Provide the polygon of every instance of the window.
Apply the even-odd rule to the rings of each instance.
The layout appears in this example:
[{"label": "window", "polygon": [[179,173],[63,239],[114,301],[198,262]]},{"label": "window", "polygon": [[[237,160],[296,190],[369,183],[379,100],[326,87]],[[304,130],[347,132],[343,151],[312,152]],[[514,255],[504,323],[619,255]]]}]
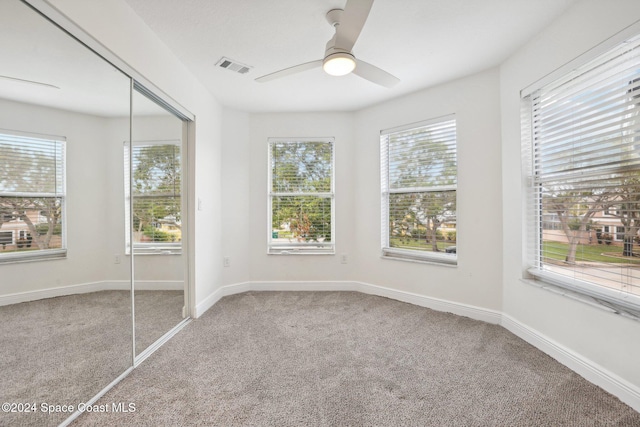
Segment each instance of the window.
[{"label": "window", "polygon": [[65,213],[65,138],[41,136],[34,136],[6,131],[1,131],[0,136],[0,231],[2,238],[0,245],[0,262],[61,257],[66,257],[66,230],[64,225]]},{"label": "window", "polygon": [[2,249],[5,250],[7,246],[8,245],[12,245],[14,244],[13,233],[12,231],[1,231],[0,234],[0,245],[2,245]]},{"label": "window", "polygon": [[273,254],[331,254],[335,253],[334,242],[334,138],[299,139],[289,139],[269,138],[269,162],[268,253]]},{"label": "window", "polygon": [[[529,230],[529,271],[534,277],[591,297],[617,310],[640,313],[640,251],[638,247],[640,224],[640,36],[627,40],[594,59],[574,68],[560,78],[523,95],[523,151],[529,154],[526,168],[529,174],[528,216]],[[561,226],[556,229],[548,228],[541,219],[553,214]]]},{"label": "window", "polygon": [[131,193],[129,189],[129,174],[131,169],[132,176],[131,185],[133,198],[132,211],[134,252],[138,254],[180,254],[182,246],[181,219],[181,150],[179,141],[153,141],[151,142],[134,142],[131,150],[133,161],[131,166],[129,160],[129,144],[125,143],[125,206],[126,228],[126,253],[130,254],[130,230],[131,218],[128,213],[131,203]]},{"label": "window", "polygon": [[456,122],[453,116],[445,117],[392,129],[381,132],[382,249],[382,256],[403,259],[433,261],[446,264],[457,264],[457,230],[456,226],[457,186],[457,173]]}]

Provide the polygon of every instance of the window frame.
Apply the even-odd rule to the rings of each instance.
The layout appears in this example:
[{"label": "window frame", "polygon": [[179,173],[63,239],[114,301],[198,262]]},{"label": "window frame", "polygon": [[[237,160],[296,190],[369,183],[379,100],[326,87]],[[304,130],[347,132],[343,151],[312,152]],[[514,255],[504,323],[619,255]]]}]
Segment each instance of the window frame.
[{"label": "window frame", "polygon": [[[392,259],[406,261],[430,263],[455,267],[458,263],[458,257],[457,250],[459,241],[458,234],[458,210],[457,206],[458,196],[458,154],[457,121],[455,113],[437,117],[380,131],[380,167],[381,197],[381,258],[386,259]],[[390,175],[389,136],[395,134],[421,128],[427,129],[453,121],[455,154],[456,170],[456,184],[438,185],[426,187],[415,188],[406,188],[390,189]],[[453,255],[449,253],[396,248],[390,246],[390,240],[391,236],[389,219],[390,215],[390,194],[411,193],[412,192],[428,192],[437,193],[454,192],[456,201],[455,221],[456,225],[456,251]]]},{"label": "window frame", "polygon": [[[336,242],[335,209],[335,137],[319,137],[315,138],[305,137],[301,138],[285,137],[269,137],[267,140],[267,176],[268,174],[267,184],[267,255],[335,255]],[[331,179],[330,192],[326,193],[313,193],[309,192],[297,193],[283,193],[273,192],[272,146],[276,143],[306,143],[326,143],[330,145],[331,149]],[[273,213],[273,199],[276,197],[305,196],[305,195],[330,199],[331,203],[331,242],[277,244],[273,242],[273,231],[272,227]]]},{"label": "window frame", "polygon": [[[591,64],[604,64],[601,59],[632,39],[640,39],[640,25],[633,25],[584,54],[553,72],[521,91],[521,137],[524,180],[523,192],[526,207],[525,216],[527,225],[523,230],[523,248],[525,253],[523,269],[523,281],[540,282],[541,287],[550,289],[557,293],[603,307],[615,313],[640,319],[640,296],[624,290],[600,285],[593,281],[579,279],[544,269],[542,261],[542,204],[541,197],[536,195],[537,190],[535,160],[534,152],[537,148],[534,137],[535,130],[533,112],[534,108],[532,99],[538,91],[562,81],[589,71],[585,68]],[[603,228],[607,227],[613,239],[617,241],[618,225],[602,224]],[[616,208],[603,208],[602,213],[604,219],[611,219]],[[635,79],[628,84],[640,84]],[[640,171],[637,165],[630,170]]]},{"label": "window frame", "polygon": [[[61,136],[41,134],[12,130],[0,129],[0,134],[5,137],[10,138],[20,139],[24,139],[24,142],[34,142],[38,141],[53,144],[55,153],[59,152],[61,166],[60,171],[61,175],[60,180],[60,193],[55,188],[54,193],[20,192],[7,192],[8,195],[12,194],[39,195],[43,198],[54,198],[60,200],[61,219],[56,226],[61,226],[60,242],[61,248],[43,249],[38,249],[21,252],[0,253],[0,264],[21,262],[42,261],[67,258],[68,247],[67,244],[67,187],[66,183],[67,171],[67,141],[65,137]],[[13,240],[13,244],[17,244],[21,230],[3,230],[6,231],[12,231]]]},{"label": "window frame", "polygon": [[[130,141],[125,141],[123,145],[124,149],[124,188],[125,238],[125,255],[131,255],[131,239],[133,235],[131,222],[133,217],[132,213],[131,196],[131,192],[133,189],[130,184],[132,181],[132,166],[130,160],[134,150],[130,148]],[[183,239],[179,242],[134,242],[133,247],[133,255],[181,255],[183,248]],[[181,184],[180,189],[180,201],[181,215],[184,207],[184,200],[183,151],[183,143],[178,139],[172,139],[168,140],[133,141],[133,146],[170,145],[177,146],[180,150],[180,171],[181,175],[180,180]]]}]

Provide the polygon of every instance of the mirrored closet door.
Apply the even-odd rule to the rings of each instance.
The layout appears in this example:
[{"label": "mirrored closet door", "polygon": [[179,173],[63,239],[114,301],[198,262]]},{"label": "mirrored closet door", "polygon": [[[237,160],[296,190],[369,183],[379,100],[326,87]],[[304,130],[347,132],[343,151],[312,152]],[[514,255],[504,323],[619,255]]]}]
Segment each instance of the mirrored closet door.
[{"label": "mirrored closet door", "polygon": [[57,425],[69,417],[77,405],[89,400],[132,365],[131,260],[124,256],[124,176],[122,172],[122,134],[129,135],[131,79],[19,0],[3,0],[0,4],[0,210],[0,357],[2,364],[0,391],[1,400],[15,406],[0,414],[0,425]]},{"label": "mirrored closet door", "polygon": [[0,413],[0,425],[57,426],[154,350],[178,324],[184,324],[187,281],[186,224],[186,122],[140,84],[69,35],[22,0],[0,1],[0,216],[0,397],[10,405]]},{"label": "mirrored closet door", "polygon": [[184,177],[186,169],[186,138],[182,138],[186,130],[186,124],[172,113],[168,111],[157,101],[134,89],[132,101],[132,144],[125,144],[125,162],[131,177],[131,234],[126,248],[134,253],[134,302],[135,324],[135,355],[142,354],[185,318],[186,266],[186,206],[185,187],[187,181]]}]

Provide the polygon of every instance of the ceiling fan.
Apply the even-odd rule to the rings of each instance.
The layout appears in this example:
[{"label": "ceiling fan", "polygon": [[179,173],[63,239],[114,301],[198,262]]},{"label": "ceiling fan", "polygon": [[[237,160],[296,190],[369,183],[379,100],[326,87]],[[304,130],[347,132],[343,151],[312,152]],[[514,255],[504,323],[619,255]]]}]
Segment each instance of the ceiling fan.
[{"label": "ceiling fan", "polygon": [[368,16],[374,0],[348,0],[344,9],[332,9],[326,15],[326,19],[335,29],[335,34],[329,41],[326,46],[324,58],[301,64],[268,74],[255,79],[258,82],[265,82],[318,67],[322,67],[326,73],[335,76],[340,76],[352,73],[381,86],[392,87],[401,80],[374,65],[358,59],[352,54],[352,49],[360,34]]}]

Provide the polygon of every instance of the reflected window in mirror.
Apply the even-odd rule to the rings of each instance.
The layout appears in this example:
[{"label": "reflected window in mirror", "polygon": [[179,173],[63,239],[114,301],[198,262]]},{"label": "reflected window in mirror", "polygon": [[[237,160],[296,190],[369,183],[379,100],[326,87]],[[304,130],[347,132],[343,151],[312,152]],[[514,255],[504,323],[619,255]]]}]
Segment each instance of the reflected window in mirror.
[{"label": "reflected window in mirror", "polygon": [[7,262],[66,257],[65,200],[65,138],[49,136],[35,136],[17,132],[0,130],[0,263]]},{"label": "reflected window in mirror", "polygon": [[[131,148],[125,143],[124,155],[125,165],[125,183],[129,183],[129,173],[132,173],[131,190],[125,185],[125,212],[129,212],[131,206],[132,217],[126,217],[126,226],[127,254],[131,254],[131,238],[133,238],[133,248],[135,254],[180,254],[182,250],[181,173],[181,142],[177,140],[170,141],[156,141],[134,142]],[[133,221],[133,232],[129,229]]]}]

